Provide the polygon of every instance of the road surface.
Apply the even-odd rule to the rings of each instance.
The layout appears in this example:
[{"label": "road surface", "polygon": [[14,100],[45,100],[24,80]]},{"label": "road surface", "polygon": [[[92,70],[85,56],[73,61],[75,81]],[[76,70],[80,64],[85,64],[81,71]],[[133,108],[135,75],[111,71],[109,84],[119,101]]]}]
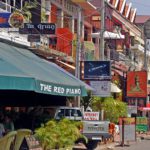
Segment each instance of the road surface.
[{"label": "road surface", "polygon": [[114,150],[150,150],[150,139],[145,139],[140,141],[128,143],[130,144],[127,146],[122,147],[120,146],[116,146],[115,145]]}]

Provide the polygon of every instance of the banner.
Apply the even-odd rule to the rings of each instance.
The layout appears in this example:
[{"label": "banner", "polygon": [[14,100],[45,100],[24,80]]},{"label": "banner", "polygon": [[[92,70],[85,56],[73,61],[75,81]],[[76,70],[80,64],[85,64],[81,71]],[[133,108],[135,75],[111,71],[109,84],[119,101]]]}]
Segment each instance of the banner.
[{"label": "banner", "polygon": [[132,72],[128,72],[127,75],[127,97],[147,97],[147,72],[145,71],[130,71]]},{"label": "banner", "polygon": [[8,13],[4,12],[6,13],[0,13],[0,28],[10,28],[10,25],[8,21],[11,14],[12,13]]}]

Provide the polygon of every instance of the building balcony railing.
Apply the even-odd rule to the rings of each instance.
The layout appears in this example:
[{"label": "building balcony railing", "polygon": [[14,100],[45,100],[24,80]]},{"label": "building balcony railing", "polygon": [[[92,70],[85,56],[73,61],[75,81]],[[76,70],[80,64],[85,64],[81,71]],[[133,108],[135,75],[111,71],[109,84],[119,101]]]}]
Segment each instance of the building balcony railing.
[{"label": "building balcony railing", "polygon": [[0,12],[11,12],[11,6],[8,4],[0,1]]},{"label": "building balcony railing", "polygon": [[52,3],[63,10],[63,11],[67,11],[70,15],[75,16],[77,16],[77,6],[76,6],[72,4],[68,2],[70,1],[64,0],[65,1],[59,0],[51,0],[51,4]]}]

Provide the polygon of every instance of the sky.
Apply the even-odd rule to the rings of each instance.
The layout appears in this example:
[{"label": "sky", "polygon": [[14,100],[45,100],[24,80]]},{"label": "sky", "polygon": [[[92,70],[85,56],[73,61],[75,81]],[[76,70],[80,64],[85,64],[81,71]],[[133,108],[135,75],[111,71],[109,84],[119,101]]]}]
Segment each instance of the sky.
[{"label": "sky", "polygon": [[129,4],[131,2],[132,3],[132,7],[135,8],[137,8],[137,15],[150,15],[150,0],[126,0]]}]

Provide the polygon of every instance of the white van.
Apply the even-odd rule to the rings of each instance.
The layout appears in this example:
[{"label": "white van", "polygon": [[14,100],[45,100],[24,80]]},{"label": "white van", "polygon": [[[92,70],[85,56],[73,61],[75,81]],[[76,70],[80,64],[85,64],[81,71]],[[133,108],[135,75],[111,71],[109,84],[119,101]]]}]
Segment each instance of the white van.
[{"label": "white van", "polygon": [[71,120],[76,120],[80,121],[83,120],[83,115],[80,108],[78,107],[58,107],[56,110],[55,117],[54,115],[54,119],[59,120],[63,118],[67,118]]}]

